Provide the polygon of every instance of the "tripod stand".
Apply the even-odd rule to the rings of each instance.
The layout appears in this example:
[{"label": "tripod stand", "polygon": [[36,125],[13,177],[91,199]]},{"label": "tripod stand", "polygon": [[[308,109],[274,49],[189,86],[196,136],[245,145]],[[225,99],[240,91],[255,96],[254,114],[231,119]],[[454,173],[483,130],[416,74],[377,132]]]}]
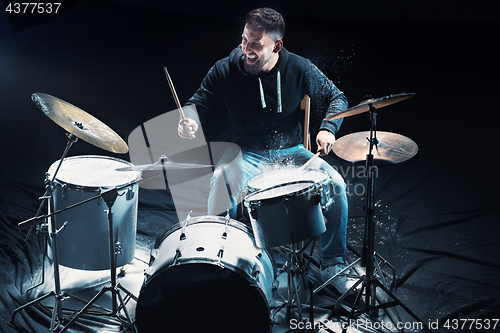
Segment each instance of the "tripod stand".
[{"label": "tripod stand", "polygon": [[[311,304],[308,305],[309,317],[309,322],[314,323],[314,306],[312,303],[312,282],[309,280],[306,281],[306,272],[308,268],[309,262],[305,266],[303,253],[312,241],[311,249],[311,253],[315,246],[317,237],[313,237],[304,246],[304,242],[300,242],[300,250],[297,243],[292,244],[291,248],[281,247],[277,248],[278,253],[286,260],[282,268],[283,272],[287,272],[287,293],[288,299],[283,295],[279,289],[277,289],[279,295],[283,302],[283,306],[287,306],[286,321],[290,322],[292,318],[292,309],[296,308],[297,319],[299,322],[303,322],[304,318],[303,319],[302,305],[300,301],[299,288],[295,278],[298,277],[304,288],[310,292]],[[292,330],[286,331],[291,333]]]},{"label": "tripod stand", "polygon": [[[104,192],[100,195],[104,200],[108,208],[107,212],[108,224],[108,231],[110,266],[110,272],[111,280],[110,285],[102,288],[99,293],[95,296],[80,310],[76,314],[60,332],[64,332],[86,311],[102,296],[107,292],[111,292],[112,296],[112,311],[105,314],[118,319],[121,323],[126,325],[136,331],[123,299],[120,293],[120,290],[124,292],[128,297],[133,299],[137,302],[138,299],[116,281],[116,256],[120,249],[120,245],[114,239],[113,218],[112,207],[118,195],[117,187]],[[122,308],[125,315],[125,318],[119,313]],[[118,300],[120,303],[120,307],[118,307]],[[125,186],[131,186],[129,184]]]},{"label": "tripod stand", "polygon": [[[67,134],[68,139],[67,144],[53,177],[50,179],[46,179],[46,190],[43,196],[39,197],[42,201],[34,218],[27,221],[37,221],[47,217],[48,223],[40,227],[41,230],[47,230],[50,240],[53,256],[54,286],[54,290],[25,304],[22,306],[15,309],[11,317],[11,323],[13,323],[17,312],[35,304],[39,303],[48,298],[53,296],[55,300],[54,306],[52,310],[51,320],[49,332],[54,332],[58,324],[59,324],[63,321],[62,306],[62,301],[69,298],[71,295],[61,290],[58,253],[57,244],[57,236],[59,232],[63,230],[67,222],[58,230],[52,216],[39,216],[40,213],[45,201],[47,202],[49,213],[53,208],[53,203],[52,196],[54,181],[61,165],[69,150],[74,143],[79,139],[71,134]],[[26,240],[29,238],[30,234],[33,229],[34,225],[32,225],[27,233]],[[29,289],[30,290],[43,284],[43,280],[44,270],[42,270],[42,282],[39,284]],[[85,303],[85,301],[73,296],[76,299]],[[43,268],[44,266],[44,262],[42,262]],[[44,253],[47,249],[45,247]]]},{"label": "tripod stand", "polygon": [[[369,104],[370,120],[370,135],[369,140],[369,152],[366,156],[367,186],[365,214],[366,212],[365,228],[361,258],[361,266],[366,268],[366,273],[361,279],[353,288],[361,283],[361,287],[357,295],[350,313],[347,319],[347,324],[350,324],[352,318],[364,313],[371,315],[376,315],[379,309],[384,309],[399,306],[405,310],[409,315],[422,324],[422,325],[428,332],[432,332],[427,325],[400,300],[375,276],[376,254],[374,248],[375,225],[374,220],[374,192],[375,188],[374,181],[374,164],[373,147],[377,148],[379,142],[376,136],[377,109],[371,104]],[[388,296],[393,300],[384,304],[376,299],[376,289],[379,288]],[[364,309],[356,310],[364,292],[365,296],[365,304]],[[344,326],[343,332],[347,332],[347,326]]]}]

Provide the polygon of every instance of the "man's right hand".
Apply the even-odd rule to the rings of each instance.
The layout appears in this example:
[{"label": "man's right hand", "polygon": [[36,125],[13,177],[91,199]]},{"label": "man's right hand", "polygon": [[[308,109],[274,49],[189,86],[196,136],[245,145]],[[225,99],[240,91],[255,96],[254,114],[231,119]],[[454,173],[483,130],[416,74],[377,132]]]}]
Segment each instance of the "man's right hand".
[{"label": "man's right hand", "polygon": [[195,133],[198,129],[198,124],[194,120],[187,118],[185,120],[181,120],[179,123],[178,128],[178,133],[181,138],[186,139],[192,140],[192,139],[196,138]]}]

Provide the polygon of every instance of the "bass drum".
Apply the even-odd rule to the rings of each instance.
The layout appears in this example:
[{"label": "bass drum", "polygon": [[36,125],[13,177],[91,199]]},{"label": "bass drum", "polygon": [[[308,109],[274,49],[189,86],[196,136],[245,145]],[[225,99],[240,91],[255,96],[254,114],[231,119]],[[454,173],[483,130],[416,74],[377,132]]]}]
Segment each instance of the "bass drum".
[{"label": "bass drum", "polygon": [[238,221],[218,216],[201,216],[187,219],[175,225],[160,238],[152,251],[150,265],[146,272],[145,280],[140,292],[136,309],[136,321],[137,329],[140,333],[163,332],[240,332],[265,333],[270,332],[271,326],[270,308],[272,304],[272,286],[276,275],[275,268],[271,255],[265,250],[256,248],[251,228]]}]

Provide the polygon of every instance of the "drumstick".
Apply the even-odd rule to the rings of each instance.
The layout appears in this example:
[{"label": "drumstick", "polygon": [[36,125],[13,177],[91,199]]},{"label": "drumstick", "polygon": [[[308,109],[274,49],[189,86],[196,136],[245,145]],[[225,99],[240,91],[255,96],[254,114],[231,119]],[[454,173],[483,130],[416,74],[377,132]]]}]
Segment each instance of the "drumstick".
[{"label": "drumstick", "polygon": [[306,167],[315,159],[319,156],[321,152],[317,152],[314,156],[309,159],[303,166],[301,166],[299,170],[303,170]]},{"label": "drumstick", "polygon": [[173,83],[169,74],[166,67],[164,67],[165,74],[171,90],[175,101],[178,108],[181,116],[184,121],[186,120],[186,119],[183,112],[182,107],[179,100],[174,87]]}]

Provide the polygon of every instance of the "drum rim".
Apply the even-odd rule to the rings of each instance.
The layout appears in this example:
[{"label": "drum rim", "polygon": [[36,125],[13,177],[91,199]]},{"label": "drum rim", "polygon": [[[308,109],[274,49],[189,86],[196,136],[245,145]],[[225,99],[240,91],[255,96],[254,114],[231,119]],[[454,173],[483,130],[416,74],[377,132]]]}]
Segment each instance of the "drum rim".
[{"label": "drum rim", "polygon": [[[279,184],[271,187],[259,190],[250,194],[246,196],[244,200],[244,204],[247,208],[251,207],[264,205],[264,201],[268,204],[279,202],[283,200],[283,198],[288,197],[299,196],[310,192],[314,187],[317,182],[310,180],[303,180],[301,181],[296,181]],[[276,188],[289,185],[297,184],[299,183],[306,183],[310,184],[310,185],[299,190],[285,194],[278,195],[274,197],[265,198],[261,199],[250,199],[260,193],[272,190]]]},{"label": "drum rim", "polygon": [[[271,263],[272,268],[273,272],[273,279],[276,279],[277,275],[276,262],[270,250],[271,249],[257,247],[255,233],[254,235],[253,229],[242,222],[234,219],[229,219],[228,224],[233,226],[242,231],[248,234],[251,238],[255,246],[259,251],[266,252],[268,258]],[[154,245],[153,250],[157,250],[161,245],[165,239],[175,232],[183,227],[181,223],[187,220],[185,219],[175,224],[164,232],[161,236],[157,238]],[[225,224],[225,217],[221,216],[211,215],[205,215],[201,216],[192,217],[189,221],[189,223],[194,222],[193,224],[197,224],[205,222],[214,222],[216,223],[220,221],[220,224]],[[162,271],[166,268],[173,266],[171,265],[167,267],[163,267],[149,276],[151,277],[158,272]],[[151,256],[150,261],[148,267],[152,265],[156,259],[155,257]],[[203,219],[208,217],[217,218],[218,221],[204,220]],[[234,226],[231,222],[236,222]],[[208,264],[207,260],[204,262]],[[232,266],[232,264],[226,264]]]},{"label": "drum rim", "polygon": [[[210,215],[203,215],[190,218],[186,226],[197,224],[205,222],[211,222],[221,224],[226,224],[226,218],[222,216]],[[185,219],[176,223],[165,231],[161,236],[157,238],[154,245],[154,249],[158,249],[162,242],[169,236],[174,232],[184,227],[184,222],[188,219]],[[228,224],[235,227],[248,234],[255,240],[253,230],[242,222],[230,218]],[[208,217],[217,218],[217,220],[202,220]],[[238,222],[233,224],[230,222]]]},{"label": "drum rim", "polygon": [[[55,184],[62,186],[66,186],[70,188],[84,189],[88,189],[88,191],[98,191],[101,189],[107,189],[112,188],[118,186],[123,186],[134,183],[136,181],[141,178],[141,173],[138,171],[132,171],[137,173],[134,179],[128,181],[121,184],[110,185],[102,186],[88,186],[62,180],[57,177],[53,180]],[[66,160],[86,159],[92,158],[97,159],[111,160],[115,161],[120,162],[128,166],[134,166],[131,162],[118,158],[109,156],[101,155],[77,155],[64,158],[62,166]],[[52,177],[49,172],[59,163],[61,159],[59,159],[52,163],[47,172],[51,179]]]},{"label": "drum rim", "polygon": [[[284,172],[289,171],[298,171],[301,169],[297,167],[298,168],[282,169],[273,170],[261,173],[251,178],[247,183],[247,188],[255,190],[256,191],[261,190],[264,188],[259,188],[251,185],[252,181],[265,176],[265,175]],[[324,175],[324,176],[321,180],[317,180],[311,179],[311,181],[320,182],[324,181],[325,179],[329,178],[329,176],[327,172],[323,170],[317,169],[306,168],[303,173],[306,174],[309,172],[314,173],[316,173]],[[275,186],[280,184],[275,184],[277,185],[272,185]],[[292,180],[295,181],[299,181],[297,180]]]}]

